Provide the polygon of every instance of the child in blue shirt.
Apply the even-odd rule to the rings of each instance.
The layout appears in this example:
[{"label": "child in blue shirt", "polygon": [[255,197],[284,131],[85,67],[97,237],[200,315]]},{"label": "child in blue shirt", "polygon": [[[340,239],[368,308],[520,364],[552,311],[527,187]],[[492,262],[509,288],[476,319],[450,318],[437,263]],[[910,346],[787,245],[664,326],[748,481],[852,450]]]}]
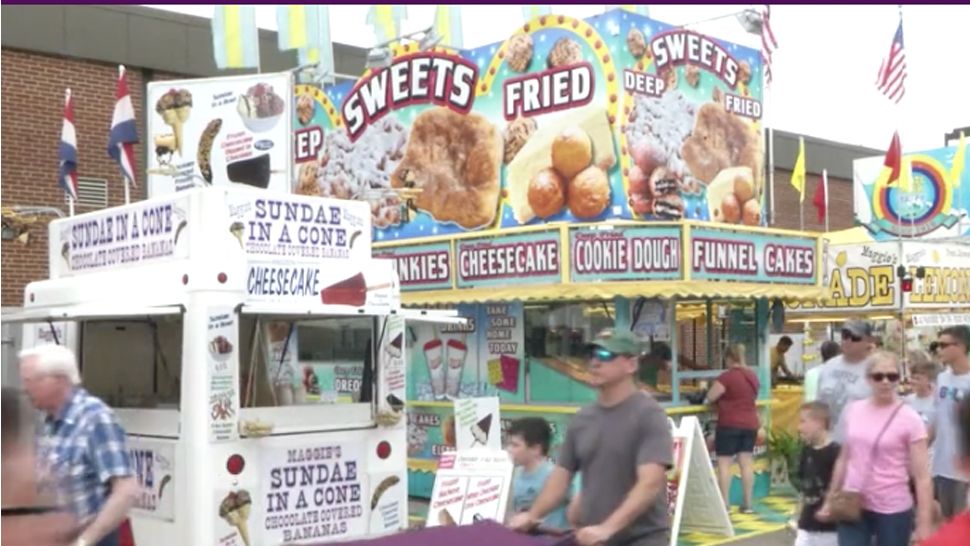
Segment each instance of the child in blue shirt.
[{"label": "child in blue shirt", "polygon": [[[514,421],[507,430],[506,447],[516,467],[513,478],[512,493],[512,512],[517,513],[529,510],[543,488],[546,480],[555,466],[548,456],[552,433],[549,423],[542,417],[526,417]],[[572,495],[571,493],[560,507],[550,513],[543,521],[542,526],[552,529],[568,529],[566,510]]]}]

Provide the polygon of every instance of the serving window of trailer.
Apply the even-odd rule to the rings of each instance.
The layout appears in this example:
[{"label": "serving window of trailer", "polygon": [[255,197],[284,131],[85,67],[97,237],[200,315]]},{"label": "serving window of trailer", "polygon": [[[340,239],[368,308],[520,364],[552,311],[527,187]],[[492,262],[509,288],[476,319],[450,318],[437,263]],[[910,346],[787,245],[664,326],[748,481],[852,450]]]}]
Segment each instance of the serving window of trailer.
[{"label": "serving window of trailer", "polygon": [[[89,392],[111,406],[128,433],[172,437],[178,437],[182,370],[183,316],[181,307],[131,308],[112,310],[100,305],[97,310],[90,310],[66,308],[52,312],[29,310],[18,316],[4,316],[5,320],[25,322],[24,330],[33,333],[33,344],[50,342],[67,345],[75,350],[83,386]],[[28,318],[32,314],[38,318]]]},{"label": "serving window of trailer", "polygon": [[240,387],[243,418],[273,422],[275,430],[296,431],[324,427],[345,426],[366,426],[373,422],[374,375],[375,371],[373,343],[380,333],[381,320],[371,316],[294,317],[242,314],[240,322]]},{"label": "serving window of trailer", "polygon": [[698,300],[694,301],[678,301],[677,306],[676,336],[677,340],[679,399],[686,400],[705,391],[710,382],[727,368],[726,356],[730,348],[742,345],[745,364],[752,368],[759,367],[759,355],[758,334],[762,326],[757,314],[756,300]]}]

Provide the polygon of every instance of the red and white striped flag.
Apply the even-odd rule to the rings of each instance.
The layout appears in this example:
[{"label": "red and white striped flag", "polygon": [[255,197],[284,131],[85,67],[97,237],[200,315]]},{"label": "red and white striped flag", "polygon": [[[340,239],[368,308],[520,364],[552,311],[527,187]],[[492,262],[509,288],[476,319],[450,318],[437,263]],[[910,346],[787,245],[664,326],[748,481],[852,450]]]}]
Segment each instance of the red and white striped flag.
[{"label": "red and white striped flag", "polygon": [[770,25],[770,5],[765,5],[762,14],[761,37],[761,49],[764,68],[764,76],[766,84],[770,84],[772,80],[771,64],[773,51],[779,47]]},{"label": "red and white striped flag", "polygon": [[899,103],[905,93],[905,82],[907,75],[907,69],[903,38],[902,14],[900,14],[899,23],[888,54],[883,60],[879,70],[876,82],[876,88],[891,101]]}]

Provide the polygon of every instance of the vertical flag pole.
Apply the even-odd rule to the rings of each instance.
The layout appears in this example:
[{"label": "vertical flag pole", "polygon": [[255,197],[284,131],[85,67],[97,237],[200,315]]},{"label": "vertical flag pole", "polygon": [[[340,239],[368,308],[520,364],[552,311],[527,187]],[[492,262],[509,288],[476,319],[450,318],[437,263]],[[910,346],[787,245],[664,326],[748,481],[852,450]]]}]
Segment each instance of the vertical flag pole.
[{"label": "vertical flag pole", "polygon": [[[73,217],[75,213],[75,200],[73,195],[68,191],[68,200],[69,216]],[[65,106],[70,102],[70,98],[72,94],[71,89],[67,87],[65,94]]]},{"label": "vertical flag pole", "polygon": [[[775,222],[775,183],[774,150],[773,129],[769,125],[767,129],[768,143],[768,176],[770,201],[769,205],[770,209],[769,215],[769,225],[773,226]],[[765,90],[765,98],[767,98],[767,90]],[[766,115],[769,111],[766,107],[765,111]]]},{"label": "vertical flag pole", "polygon": [[[124,184],[124,197],[126,205],[130,204],[130,185],[133,181],[129,180],[129,177],[125,174],[123,174]],[[118,66],[119,75],[119,79],[124,77],[125,68],[123,64]]]},{"label": "vertical flag pole", "polygon": [[829,215],[828,211],[829,207],[829,193],[827,169],[823,169],[822,178],[823,189],[824,199],[824,206],[823,210],[825,214],[824,217],[824,229],[827,234],[829,231]]},{"label": "vertical flag pole", "polygon": [[[799,205],[799,221],[800,231],[804,231],[804,200],[800,198]],[[804,185],[808,180],[803,180]],[[804,193],[804,187],[803,190]]]}]

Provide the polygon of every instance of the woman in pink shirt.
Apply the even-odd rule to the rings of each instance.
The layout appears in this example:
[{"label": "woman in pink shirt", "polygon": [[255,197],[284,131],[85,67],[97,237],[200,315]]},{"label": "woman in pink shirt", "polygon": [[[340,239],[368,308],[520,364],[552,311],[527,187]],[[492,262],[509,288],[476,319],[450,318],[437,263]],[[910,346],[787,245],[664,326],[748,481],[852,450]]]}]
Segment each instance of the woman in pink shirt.
[{"label": "woman in pink shirt", "polygon": [[[840,490],[860,492],[863,498],[863,516],[858,522],[839,522],[838,531],[839,546],[908,546],[912,535],[914,502],[909,486],[910,477],[914,480],[916,492],[916,540],[922,540],[931,534],[932,489],[927,464],[927,433],[919,414],[899,399],[896,392],[900,376],[900,367],[896,355],[881,351],[872,357],[867,372],[872,391],[871,397],[851,403],[845,410],[846,428],[845,442],[836,463],[828,496]],[[823,520],[830,516],[830,504],[826,501],[816,516]]]}]

